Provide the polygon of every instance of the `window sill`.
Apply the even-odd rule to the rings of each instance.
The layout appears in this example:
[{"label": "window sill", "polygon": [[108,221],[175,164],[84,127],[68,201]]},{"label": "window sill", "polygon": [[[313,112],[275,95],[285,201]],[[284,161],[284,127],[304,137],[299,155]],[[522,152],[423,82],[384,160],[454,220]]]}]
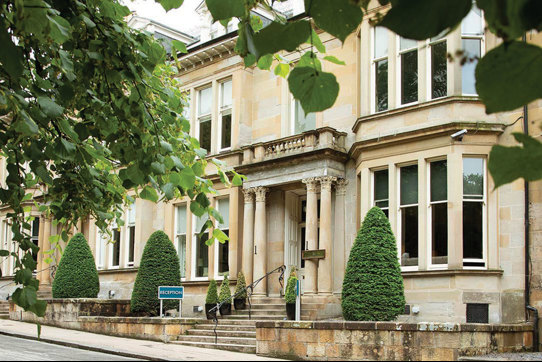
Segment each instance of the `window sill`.
[{"label": "window sill", "polygon": [[123,273],[130,273],[137,272],[139,268],[137,267],[131,267],[127,268],[117,268],[103,269],[99,269],[98,272],[100,274],[104,274]]},{"label": "window sill", "polygon": [[472,276],[470,275],[479,276],[503,276],[503,270],[499,269],[439,269],[437,270],[430,270],[408,271],[403,271],[402,274],[404,278],[428,277],[443,276]]}]

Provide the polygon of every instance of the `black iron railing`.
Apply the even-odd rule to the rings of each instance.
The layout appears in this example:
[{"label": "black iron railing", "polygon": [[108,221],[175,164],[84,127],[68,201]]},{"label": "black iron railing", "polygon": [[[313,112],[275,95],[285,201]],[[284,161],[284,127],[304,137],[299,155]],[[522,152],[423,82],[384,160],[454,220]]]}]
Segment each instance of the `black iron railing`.
[{"label": "black iron railing", "polygon": [[280,273],[279,278],[279,282],[281,286],[280,291],[281,295],[284,288],[283,282],[284,280],[284,274],[287,266],[283,265],[269,272],[265,275],[252,283],[233,295],[229,299],[217,304],[216,306],[209,310],[209,314],[213,314],[213,320],[215,324],[214,330],[215,338],[215,344],[219,343],[218,342],[218,336],[217,332],[218,322],[218,313],[221,306],[227,303],[231,304],[232,300],[236,299],[237,296],[242,295],[246,292],[247,294],[247,299],[249,306],[249,320],[251,320],[251,297],[254,292],[254,288],[263,280],[267,278],[271,275],[276,273]]}]

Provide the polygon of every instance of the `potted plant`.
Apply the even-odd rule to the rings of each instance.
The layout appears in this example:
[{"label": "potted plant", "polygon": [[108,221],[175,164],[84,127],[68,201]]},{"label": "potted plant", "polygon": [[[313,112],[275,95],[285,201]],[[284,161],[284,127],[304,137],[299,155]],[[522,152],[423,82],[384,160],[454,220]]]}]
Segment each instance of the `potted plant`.
[{"label": "potted plant", "polygon": [[206,298],[205,309],[207,319],[214,319],[214,317],[216,317],[217,310],[211,311],[211,309],[216,307],[218,305],[218,301],[217,284],[215,280],[211,280],[209,284],[209,285]]},{"label": "potted plant", "polygon": [[288,279],[285,293],[286,311],[288,320],[295,320],[296,304],[296,287],[298,279],[296,275],[296,271],[293,267]]},{"label": "potted plant", "polygon": [[246,308],[246,302],[247,296],[245,276],[244,276],[243,272],[239,272],[238,276],[237,281],[235,292],[234,306],[236,310],[242,310]]},{"label": "potted plant", "polygon": [[232,306],[231,301],[231,291],[229,285],[229,280],[227,275],[225,275],[223,282],[222,281],[219,297],[219,303],[221,304],[220,309],[220,314],[223,316],[232,314],[231,313]]}]

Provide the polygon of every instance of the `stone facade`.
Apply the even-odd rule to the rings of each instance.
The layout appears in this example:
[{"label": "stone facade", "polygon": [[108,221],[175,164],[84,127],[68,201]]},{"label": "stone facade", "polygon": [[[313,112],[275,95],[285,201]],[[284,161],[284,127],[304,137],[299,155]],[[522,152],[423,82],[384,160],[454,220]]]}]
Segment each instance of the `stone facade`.
[{"label": "stone facade", "polygon": [[[329,54],[346,62],[345,66],[326,63],[325,69],[335,74],[341,87],[337,101],[332,108],[301,121],[285,79],[255,67],[245,68],[242,59],[234,54],[235,35],[226,36],[198,45],[180,59],[183,68],[178,77],[191,97],[187,115],[192,125],[192,135],[199,138],[200,106],[205,94],[210,94],[210,154],[248,177],[242,187],[225,188],[220,182],[213,165],[206,172],[215,182],[217,194],[211,196],[212,204],[228,215],[228,225],[216,225],[229,232],[229,244],[202,249],[196,236],[198,220],[189,213],[190,199],[155,205],[142,199],[135,202],[135,221],[119,230],[119,250],[103,242],[92,220],[82,223],[79,228],[88,239],[100,270],[101,298],[129,298],[145,242],[154,230],[164,230],[174,243],[182,258],[186,299],[183,314],[190,316],[203,316],[192,307],[203,305],[209,279],[220,279],[227,270],[234,284],[238,271],[244,271],[248,284],[281,265],[298,267],[303,286],[303,304],[308,309],[321,305],[323,313],[309,313],[315,319],[340,317],[340,296],[345,267],[355,237],[365,215],[371,207],[378,205],[387,210],[392,228],[398,240],[399,257],[402,262],[407,304],[411,306],[411,313],[399,318],[411,323],[427,321],[462,323],[467,321],[467,304],[485,304],[489,323],[516,323],[525,321],[525,187],[522,179],[495,190],[486,166],[492,145],[516,145],[511,133],[522,132],[523,109],[487,116],[483,105],[476,96],[464,92],[466,69],[457,61],[446,61],[447,81],[443,97],[433,97],[430,66],[432,44],[424,42],[417,43],[417,102],[401,104],[400,41],[393,33],[387,33],[388,48],[387,109],[376,111],[375,106],[375,31],[366,19],[355,34],[347,38],[344,44],[326,33],[320,34]],[[542,182],[531,182],[529,195],[530,279],[530,303],[542,309],[542,217]],[[470,169],[467,160],[480,161],[481,195],[466,194],[465,177]],[[528,105],[529,133],[538,137],[542,108],[542,100]],[[403,199],[402,182],[416,166],[414,191],[417,199],[407,204]],[[277,277],[259,284],[255,292],[261,295],[279,296],[282,291]],[[39,243],[43,250],[48,248],[48,236],[59,232],[48,219],[40,222]],[[473,203],[479,212],[475,232],[479,249],[469,250],[468,235]],[[462,35],[459,27],[445,37],[448,53],[453,54],[461,47]],[[480,35],[482,54],[496,46],[499,40],[486,30]],[[326,250],[323,260],[301,260],[301,249]],[[432,166],[446,160],[446,174],[432,187]],[[231,114],[230,147],[223,140],[223,125]],[[445,196],[433,201],[431,189],[444,185]],[[542,34],[528,34],[527,42],[542,45]],[[372,1],[367,18],[382,9],[376,1]],[[378,181],[379,171],[387,171],[386,188]],[[7,209],[0,211],[0,232],[5,232],[4,219]],[[445,213],[445,227],[435,222],[438,212]],[[296,62],[298,52],[282,54],[286,59]],[[385,200],[376,199],[376,188],[385,191]],[[451,138],[451,134],[467,129],[465,137]],[[43,284],[50,283],[50,274],[39,274]],[[9,278],[11,266],[5,262],[1,267]],[[223,97],[231,87],[231,102]],[[438,237],[447,242],[435,247]],[[131,244],[135,259],[129,260]],[[3,237],[0,241],[9,246],[9,239]],[[47,267],[40,258],[39,270]],[[309,127],[298,129],[305,120]]]}]

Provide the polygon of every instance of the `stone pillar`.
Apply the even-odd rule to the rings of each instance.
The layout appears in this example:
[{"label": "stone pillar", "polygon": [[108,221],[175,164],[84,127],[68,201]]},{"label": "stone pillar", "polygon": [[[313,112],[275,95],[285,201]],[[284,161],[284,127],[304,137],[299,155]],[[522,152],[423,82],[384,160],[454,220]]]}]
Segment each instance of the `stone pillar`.
[{"label": "stone pillar", "polygon": [[253,268],[254,246],[254,189],[243,189],[244,197],[244,211],[243,234],[242,270],[245,276],[247,286],[253,282]]},{"label": "stone pillar", "polygon": [[338,179],[336,186],[335,211],[335,221],[333,247],[333,254],[332,258],[333,262],[333,287],[334,293],[341,293],[345,270],[347,261],[349,256],[346,254],[345,241],[345,203],[346,187],[349,181],[345,179]]},{"label": "stone pillar", "polygon": [[[51,250],[51,244],[49,239],[51,235],[51,221],[48,217],[43,217],[40,221],[44,224],[43,225],[42,247],[40,253]],[[47,270],[41,272],[40,281],[41,285],[51,285],[50,269],[46,269],[53,265],[52,263],[50,264],[43,263],[43,267]],[[46,260],[45,256],[42,257]],[[54,257],[51,254],[50,257]]]},{"label": "stone pillar", "polygon": [[[269,190],[264,187],[255,187],[256,208],[255,213],[254,233],[255,245],[254,256],[253,281],[254,281],[264,276],[267,272],[267,238],[266,215],[266,194]],[[265,279],[258,284],[254,290],[254,295],[266,295],[267,291],[267,280]]]},{"label": "stone pillar", "polygon": [[320,228],[320,242],[319,249],[325,250],[325,258],[319,260],[318,271],[318,294],[332,294],[332,278],[333,280],[332,259],[333,255],[332,248],[332,200],[332,186],[333,182],[336,182],[337,178],[328,176],[319,178],[321,186]]},{"label": "stone pillar", "polygon": [[[308,250],[316,250],[318,247],[318,217],[317,202],[318,180],[315,178],[310,178],[302,180],[307,186],[306,235],[307,244]],[[304,295],[317,294],[317,286],[318,276],[317,274],[318,260],[306,260],[305,265],[305,276]]]}]

